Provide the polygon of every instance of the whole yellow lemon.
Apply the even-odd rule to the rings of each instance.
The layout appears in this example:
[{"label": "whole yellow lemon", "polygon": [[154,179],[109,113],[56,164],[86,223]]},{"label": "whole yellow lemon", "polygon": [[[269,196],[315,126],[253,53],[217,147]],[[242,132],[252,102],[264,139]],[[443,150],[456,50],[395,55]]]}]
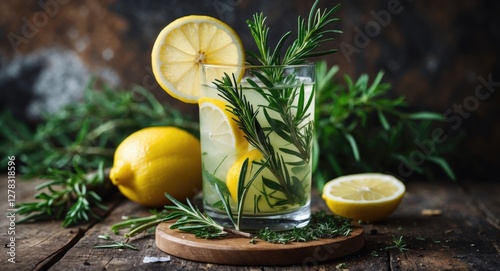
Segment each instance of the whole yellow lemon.
[{"label": "whole yellow lemon", "polygon": [[140,130],[130,135],[117,147],[114,157],[114,164],[110,171],[110,178],[113,184],[117,186],[122,194],[129,199],[141,205],[151,207],[160,207],[171,202],[164,196],[165,192],[182,201],[193,196],[201,190],[201,150],[199,140],[188,132],[175,127],[148,127]]}]

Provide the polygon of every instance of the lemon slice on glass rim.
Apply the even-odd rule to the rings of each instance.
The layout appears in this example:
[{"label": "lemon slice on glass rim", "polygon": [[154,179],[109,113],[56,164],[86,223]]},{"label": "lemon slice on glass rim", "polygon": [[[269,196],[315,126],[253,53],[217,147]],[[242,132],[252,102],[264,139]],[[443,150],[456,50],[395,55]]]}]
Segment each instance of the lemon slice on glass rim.
[{"label": "lemon slice on glass rim", "polygon": [[375,173],[363,173],[343,176],[332,180],[326,183],[323,189],[322,197],[331,211],[338,215],[357,220],[368,221],[372,222],[382,220],[394,212],[400,203],[405,193],[405,186],[400,180],[390,175]]},{"label": "lemon slice on glass rim", "polygon": [[[157,81],[164,90],[173,97],[187,103],[196,103],[201,95],[201,63],[227,66],[234,68],[224,69],[229,74],[233,73],[238,74],[242,73],[232,66],[242,66],[244,62],[244,50],[240,38],[232,28],[220,20],[207,16],[191,15],[177,19],[168,25],[159,33],[152,50],[152,70]],[[213,79],[222,78],[223,74],[215,74]]]}]

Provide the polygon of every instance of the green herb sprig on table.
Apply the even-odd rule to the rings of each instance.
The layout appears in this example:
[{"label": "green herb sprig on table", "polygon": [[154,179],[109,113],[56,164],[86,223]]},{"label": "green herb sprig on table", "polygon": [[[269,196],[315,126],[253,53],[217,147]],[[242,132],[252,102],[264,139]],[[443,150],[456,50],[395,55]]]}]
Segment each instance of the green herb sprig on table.
[{"label": "green herb sprig on table", "polygon": [[392,241],[393,245],[385,247],[385,250],[389,250],[396,249],[400,252],[408,251],[407,244],[403,237],[403,236],[396,237],[394,235]]},{"label": "green herb sprig on table", "polygon": [[[48,181],[37,187],[33,202],[17,202],[18,214],[26,216],[19,221],[34,221],[50,218],[63,220],[64,227],[87,222],[91,217],[97,216],[92,209],[104,209],[103,200],[96,191],[104,189],[108,179],[103,170],[112,166],[114,150],[122,140],[130,134],[142,128],[152,126],[175,126],[180,127],[198,136],[198,124],[179,111],[160,103],[152,93],[138,86],[126,91],[111,88],[106,85],[98,86],[96,80],[90,80],[84,92],[83,100],[68,106],[54,114],[44,116],[44,121],[34,128],[17,120],[8,111],[0,113],[0,157],[2,161],[11,156],[16,156],[17,167],[23,178],[36,178]],[[88,174],[95,171],[99,174]]]},{"label": "green herb sprig on table", "polygon": [[98,172],[90,176],[75,164],[74,167],[75,172],[53,169],[48,170],[51,175],[50,181],[44,183],[36,187],[38,192],[35,196],[36,202],[24,202],[16,204],[17,214],[25,216],[18,220],[18,223],[50,219],[63,219],[62,226],[65,227],[76,224],[89,221],[90,216],[99,219],[100,217],[94,211],[94,206],[105,211],[109,208],[101,203],[102,199],[95,191],[91,190],[103,185],[105,178],[101,162]]},{"label": "green herb sprig on table", "polygon": [[138,248],[134,246],[127,243],[128,240],[124,242],[118,241],[115,240],[110,237],[109,234],[102,234],[104,235],[99,235],[98,238],[103,240],[110,241],[112,242],[109,244],[107,244],[95,245],[94,248],[99,249],[129,249],[138,251]]}]

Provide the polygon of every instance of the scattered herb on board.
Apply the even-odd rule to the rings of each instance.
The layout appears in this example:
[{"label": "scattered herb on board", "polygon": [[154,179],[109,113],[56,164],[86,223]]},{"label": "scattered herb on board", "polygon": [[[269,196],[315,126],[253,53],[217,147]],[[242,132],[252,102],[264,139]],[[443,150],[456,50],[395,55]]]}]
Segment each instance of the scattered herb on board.
[{"label": "scattered herb on board", "polygon": [[319,211],[313,213],[309,224],[302,228],[298,228],[288,231],[274,231],[267,229],[263,229],[256,234],[256,238],[264,240],[270,243],[280,243],[285,244],[291,242],[304,242],[321,239],[329,238],[333,238],[341,236],[348,236],[352,230],[352,224],[350,220],[342,217],[328,214],[324,211]]}]

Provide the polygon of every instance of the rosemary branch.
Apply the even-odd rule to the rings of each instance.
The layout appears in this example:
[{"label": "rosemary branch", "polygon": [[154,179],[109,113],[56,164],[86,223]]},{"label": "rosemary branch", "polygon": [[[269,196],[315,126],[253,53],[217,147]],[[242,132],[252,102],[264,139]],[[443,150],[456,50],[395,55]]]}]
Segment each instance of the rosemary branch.
[{"label": "rosemary branch", "polygon": [[216,222],[209,216],[205,215],[187,199],[187,206],[166,193],[165,195],[174,205],[165,206],[165,209],[171,212],[163,219],[166,221],[177,218],[177,221],[172,224],[170,228],[192,233],[199,237],[210,239],[226,235],[227,232],[249,238],[251,234],[233,229],[226,228]]},{"label": "rosemary branch", "polygon": [[297,39],[287,49],[283,57],[281,57],[283,47],[287,39],[292,35],[291,30],[283,35],[272,52],[268,43],[269,28],[265,23],[266,17],[261,13],[255,14],[252,21],[248,20],[247,24],[256,43],[259,54],[249,51],[246,52],[248,61],[252,64],[260,64],[265,66],[302,64],[308,58],[331,54],[337,52],[336,48],[317,52],[313,52],[322,45],[320,44],[335,40],[328,34],[339,34],[343,31],[326,28],[332,24],[341,20],[338,18],[331,18],[332,14],[341,6],[338,4],[329,10],[325,9],[323,12],[317,8],[319,0],[316,0],[311,8],[307,21],[299,16],[298,23]]},{"label": "rosemary branch", "polygon": [[170,228],[194,234],[196,237],[210,239],[219,238],[229,233],[247,238],[251,237],[250,233],[245,232],[225,227],[219,224],[210,217],[204,214],[186,198],[186,205],[177,200],[166,192],[165,196],[174,204],[165,206],[161,212],[154,212],[153,215],[145,217],[128,219],[124,221],[115,224],[111,226],[111,230],[115,233],[118,233],[120,229],[130,228],[129,232],[125,233],[124,237],[128,238],[136,235],[141,232],[145,231],[157,226],[159,223],[167,221],[176,220],[170,226]]},{"label": "rosemary branch", "polygon": [[[239,127],[244,133],[246,138],[250,144],[261,152],[266,162],[265,166],[269,168],[278,181],[280,185],[272,185],[272,180],[264,179],[264,183],[271,188],[278,189],[284,193],[286,197],[277,203],[278,205],[291,204],[303,204],[307,199],[303,192],[303,188],[299,180],[290,175],[288,167],[281,154],[276,151],[269,138],[268,134],[266,134],[256,118],[258,111],[254,111],[253,107],[247,100],[243,93],[243,88],[238,85],[233,74],[233,80],[227,75],[221,80],[217,80],[216,85],[220,96],[228,101],[227,110],[231,112],[236,116],[235,120]],[[291,140],[294,146],[299,145],[305,151],[306,160],[301,153],[291,149],[280,148],[280,151],[297,156],[302,160],[301,165],[307,164],[310,156],[312,137],[312,129],[306,129],[311,134],[307,135],[300,134],[296,127],[289,127],[298,124],[293,122],[287,124],[282,120],[271,118],[269,114],[265,114],[269,123],[274,126],[271,132],[275,132],[286,140]],[[282,96],[268,99],[285,101],[285,105],[280,102],[270,102],[264,111],[270,110],[278,112],[282,118],[288,118],[292,116],[291,107],[287,98]],[[268,95],[261,87],[254,83],[252,83],[256,89],[265,97]],[[294,92],[282,91],[278,91],[279,95]],[[245,199],[241,197],[238,200],[238,206],[242,205],[241,201]],[[298,138],[307,139],[308,142],[296,140]],[[299,119],[297,123],[302,123],[305,119]],[[304,96],[302,87],[300,98]],[[307,111],[300,107],[299,111]],[[303,105],[303,101],[298,103]],[[308,124],[310,128],[313,124]]]}]

